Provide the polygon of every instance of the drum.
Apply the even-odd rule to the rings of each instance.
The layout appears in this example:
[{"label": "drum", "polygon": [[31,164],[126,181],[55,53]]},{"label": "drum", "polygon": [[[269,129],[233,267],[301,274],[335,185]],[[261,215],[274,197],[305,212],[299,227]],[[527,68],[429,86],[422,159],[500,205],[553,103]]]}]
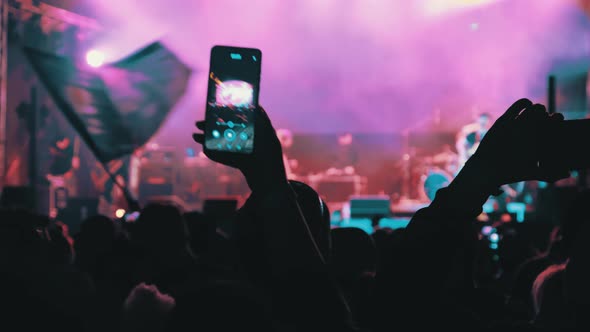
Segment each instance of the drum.
[{"label": "drum", "polygon": [[422,199],[426,200],[431,201],[433,200],[438,190],[447,186],[451,183],[452,177],[446,172],[438,168],[434,168],[427,171],[422,177],[421,185],[420,187]]}]

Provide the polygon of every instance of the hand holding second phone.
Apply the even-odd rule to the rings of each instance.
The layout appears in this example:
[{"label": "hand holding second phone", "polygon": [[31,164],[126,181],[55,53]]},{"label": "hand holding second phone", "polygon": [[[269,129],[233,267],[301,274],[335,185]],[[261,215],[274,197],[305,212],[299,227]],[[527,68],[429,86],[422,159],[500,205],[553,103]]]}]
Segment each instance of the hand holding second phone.
[{"label": "hand holding second phone", "polygon": [[533,104],[529,99],[520,99],[513,104],[495,123],[483,139],[476,152],[469,160],[458,176],[459,180],[467,177],[476,183],[484,185],[489,189],[496,189],[505,184],[531,180],[539,180],[551,182],[570,176],[566,169],[559,169],[549,168],[540,161],[556,124],[564,120],[563,115],[558,113],[550,115],[542,104]]},{"label": "hand holding second phone", "polygon": [[[204,144],[205,136],[203,133],[194,133],[193,136],[194,141],[203,145],[204,152],[207,157],[214,161],[240,170],[244,175],[250,188],[254,192],[267,192],[271,191],[275,188],[288,184],[282,154],[282,150],[281,145],[274,128],[266,112],[261,106],[255,109],[255,125],[254,148],[252,154],[245,154],[228,152],[216,151],[206,149]],[[205,121],[200,121],[195,124],[200,131],[205,131]]]}]

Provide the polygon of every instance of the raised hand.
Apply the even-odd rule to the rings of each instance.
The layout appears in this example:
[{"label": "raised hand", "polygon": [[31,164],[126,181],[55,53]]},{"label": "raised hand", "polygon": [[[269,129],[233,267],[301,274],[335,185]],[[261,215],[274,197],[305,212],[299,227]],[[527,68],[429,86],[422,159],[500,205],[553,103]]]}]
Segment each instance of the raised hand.
[{"label": "raised hand", "polygon": [[[288,184],[283,161],[281,144],[267,114],[262,107],[258,107],[255,111],[255,125],[254,148],[253,153],[247,154],[217,151],[206,149],[204,143],[205,135],[202,133],[194,133],[193,136],[194,141],[203,145],[203,150],[206,156],[214,161],[240,170],[244,175],[251,190],[256,192],[263,191],[270,191],[274,188]],[[205,121],[200,121],[196,123],[197,128],[203,131],[205,130]]]},{"label": "raised hand", "polygon": [[477,170],[489,185],[497,187],[505,184],[529,180],[541,180],[551,182],[570,176],[566,169],[559,169],[549,168],[540,162],[543,150],[547,145],[557,123],[563,120],[563,115],[559,114],[549,115],[542,104],[533,104],[529,99],[520,99],[511,106],[494,124],[485,136],[476,152],[465,165],[472,170]]}]

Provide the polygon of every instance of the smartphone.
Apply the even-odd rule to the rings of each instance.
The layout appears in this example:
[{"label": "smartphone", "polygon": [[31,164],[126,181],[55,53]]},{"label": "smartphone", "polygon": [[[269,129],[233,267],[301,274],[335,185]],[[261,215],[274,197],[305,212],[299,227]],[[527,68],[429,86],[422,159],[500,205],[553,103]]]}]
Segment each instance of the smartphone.
[{"label": "smartphone", "polygon": [[550,141],[541,161],[550,166],[561,168],[566,168],[571,171],[586,169],[590,169],[590,119],[584,119],[582,120],[569,120],[563,121],[558,124],[556,129],[551,135]]},{"label": "smartphone", "polygon": [[214,46],[211,50],[206,109],[205,148],[209,150],[248,154],[253,152],[255,135],[255,110],[258,106],[261,65],[261,53],[259,49],[224,46]]}]

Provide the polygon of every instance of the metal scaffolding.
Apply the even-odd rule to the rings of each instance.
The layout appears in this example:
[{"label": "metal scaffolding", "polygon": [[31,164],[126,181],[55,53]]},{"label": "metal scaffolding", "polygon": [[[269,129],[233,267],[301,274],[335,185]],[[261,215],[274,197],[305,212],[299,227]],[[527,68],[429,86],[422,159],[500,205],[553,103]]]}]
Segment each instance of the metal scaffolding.
[{"label": "metal scaffolding", "polygon": [[4,180],[6,169],[6,127],[7,105],[7,52],[8,40],[7,42],[8,34],[8,0],[1,0],[0,7],[0,192],[4,186]]},{"label": "metal scaffolding", "polygon": [[78,26],[88,31],[101,31],[102,27],[97,20],[74,13],[64,9],[52,6],[42,2],[34,3],[24,0],[0,0],[0,193],[6,182],[5,178],[7,170],[8,162],[6,153],[8,140],[7,133],[7,112],[8,84],[7,80],[8,76],[7,66],[8,58],[8,37],[9,14],[13,15],[15,20],[20,21],[25,13],[31,14],[38,14],[51,20],[65,24]]}]

